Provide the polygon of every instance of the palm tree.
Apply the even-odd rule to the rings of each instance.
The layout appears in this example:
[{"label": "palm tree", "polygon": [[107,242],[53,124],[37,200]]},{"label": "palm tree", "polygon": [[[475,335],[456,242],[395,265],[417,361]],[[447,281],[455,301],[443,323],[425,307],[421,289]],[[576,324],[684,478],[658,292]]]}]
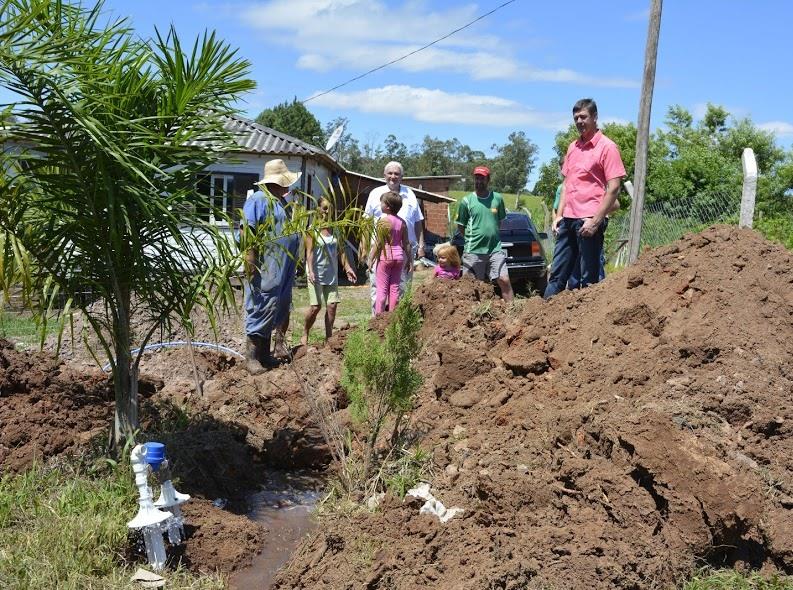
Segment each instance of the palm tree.
[{"label": "palm tree", "polygon": [[[115,443],[132,437],[137,427],[137,369],[140,357],[130,355],[131,344],[145,345],[160,326],[185,317],[196,304],[211,314],[234,300],[228,279],[240,262],[240,252],[202,218],[207,199],[197,193],[195,180],[200,171],[237,149],[234,139],[222,130],[224,117],[234,113],[233,103],[255,85],[248,77],[249,63],[212,33],[206,33],[186,51],[173,29],[145,40],[136,36],[123,19],[103,23],[102,2],[91,8],[50,0],[1,0],[0,5],[0,86],[17,98],[6,109],[0,140],[7,141],[0,155],[0,229],[3,233],[2,282],[18,281],[44,320],[57,294],[82,311],[112,365],[116,404]],[[144,328],[134,335],[129,321],[135,305],[144,316]],[[105,306],[91,305],[77,295],[89,288]]]}]

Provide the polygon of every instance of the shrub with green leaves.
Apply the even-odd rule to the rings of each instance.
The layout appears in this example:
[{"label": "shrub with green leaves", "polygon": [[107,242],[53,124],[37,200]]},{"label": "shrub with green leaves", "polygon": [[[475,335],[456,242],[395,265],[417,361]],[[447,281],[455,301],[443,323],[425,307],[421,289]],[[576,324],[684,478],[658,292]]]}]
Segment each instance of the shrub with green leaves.
[{"label": "shrub with green leaves", "polygon": [[412,366],[420,351],[418,334],[422,324],[422,318],[417,306],[413,304],[411,294],[407,293],[398,304],[382,340],[377,333],[362,327],[348,337],[345,349],[341,383],[349,398],[352,418],[366,427],[363,478],[365,483],[370,477],[374,452],[380,433],[387,419],[392,418],[394,422],[392,444],[396,441],[401,429],[405,415],[412,408],[413,398],[422,383],[421,374]]}]

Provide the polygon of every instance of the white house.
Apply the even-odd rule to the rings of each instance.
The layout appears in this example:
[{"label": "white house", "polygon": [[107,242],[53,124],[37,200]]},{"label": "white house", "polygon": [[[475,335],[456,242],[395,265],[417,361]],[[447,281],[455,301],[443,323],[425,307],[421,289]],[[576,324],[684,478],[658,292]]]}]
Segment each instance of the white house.
[{"label": "white house", "polygon": [[254,183],[261,179],[265,162],[275,158],[281,158],[291,170],[303,172],[295,189],[318,198],[323,192],[323,187],[328,187],[333,177],[343,172],[343,168],[322,149],[270,128],[240,117],[229,117],[224,126],[225,130],[233,134],[241,149],[226,160],[207,167],[207,175],[198,180],[199,192],[209,196],[207,211],[210,220],[215,221],[211,216],[211,206],[225,211],[230,215],[242,207],[249,190],[254,189]]}]

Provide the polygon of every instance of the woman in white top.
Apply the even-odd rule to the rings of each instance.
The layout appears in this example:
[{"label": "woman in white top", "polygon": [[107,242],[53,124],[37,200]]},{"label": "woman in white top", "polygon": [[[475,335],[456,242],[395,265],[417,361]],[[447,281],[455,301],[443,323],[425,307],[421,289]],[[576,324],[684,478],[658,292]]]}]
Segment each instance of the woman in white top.
[{"label": "woman in white top", "polygon": [[[316,237],[309,235],[305,238],[307,279],[308,281],[309,307],[305,315],[304,330],[300,343],[304,346],[308,344],[309,333],[318,315],[324,301],[326,309],[325,316],[325,340],[331,336],[336,314],[337,305],[340,300],[338,289],[338,262],[340,256],[348,279],[354,283],[357,279],[356,274],[348,262],[343,245],[339,249],[339,240],[330,227],[322,227]],[[333,205],[326,197],[319,200],[317,212],[320,220],[333,220]]]}]

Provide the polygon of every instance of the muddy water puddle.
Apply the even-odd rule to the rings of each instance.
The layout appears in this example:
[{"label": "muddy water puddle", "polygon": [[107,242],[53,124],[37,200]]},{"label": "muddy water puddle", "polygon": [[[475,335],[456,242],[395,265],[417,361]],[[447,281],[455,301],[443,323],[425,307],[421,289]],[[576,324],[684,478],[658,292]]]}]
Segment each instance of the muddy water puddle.
[{"label": "muddy water puddle", "polygon": [[311,516],[314,507],[321,498],[325,483],[321,476],[315,472],[271,472],[263,489],[249,497],[249,504],[252,508],[248,516],[253,520],[263,525],[267,530],[265,541],[260,554],[255,557],[251,566],[233,575],[230,580],[231,590],[264,590],[270,587],[278,570],[284,565],[302,540],[316,525]]}]

